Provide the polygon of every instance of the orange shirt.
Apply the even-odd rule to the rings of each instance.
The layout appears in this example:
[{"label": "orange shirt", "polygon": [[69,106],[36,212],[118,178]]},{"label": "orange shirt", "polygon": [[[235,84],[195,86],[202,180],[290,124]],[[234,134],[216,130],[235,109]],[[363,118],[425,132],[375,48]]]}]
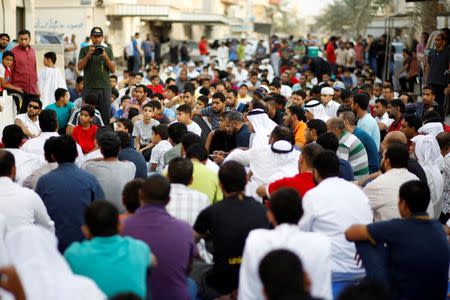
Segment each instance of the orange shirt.
[{"label": "orange shirt", "polygon": [[306,142],[305,136],[305,132],[307,125],[302,121],[300,121],[294,130],[295,144],[303,146]]}]

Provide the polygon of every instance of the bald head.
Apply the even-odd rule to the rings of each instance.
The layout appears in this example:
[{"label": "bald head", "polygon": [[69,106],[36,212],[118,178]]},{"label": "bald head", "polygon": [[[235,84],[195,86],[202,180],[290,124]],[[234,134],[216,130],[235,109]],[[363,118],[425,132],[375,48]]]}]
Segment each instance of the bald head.
[{"label": "bald head", "polygon": [[382,148],[387,149],[390,145],[394,143],[398,143],[406,145],[408,141],[406,136],[403,132],[399,131],[394,131],[387,133],[387,134],[384,139],[382,144]]}]

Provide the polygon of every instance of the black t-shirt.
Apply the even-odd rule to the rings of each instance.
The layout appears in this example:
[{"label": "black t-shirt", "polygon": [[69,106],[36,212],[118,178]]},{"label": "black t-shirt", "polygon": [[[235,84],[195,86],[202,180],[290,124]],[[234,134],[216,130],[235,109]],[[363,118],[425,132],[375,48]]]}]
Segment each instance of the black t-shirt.
[{"label": "black t-shirt", "polygon": [[236,134],[235,137],[235,141],[236,147],[243,147],[248,148],[249,146],[249,142],[251,133],[249,131],[247,124],[244,124]]},{"label": "black t-shirt", "polygon": [[418,162],[418,161],[412,158],[409,158],[407,167],[408,171],[416,175],[419,179],[421,181],[426,184],[428,184],[425,172]]},{"label": "black t-shirt", "polygon": [[277,110],[275,114],[273,119],[270,119],[279,125],[282,126],[284,123],[284,115],[283,111]]},{"label": "black t-shirt", "polygon": [[230,135],[225,132],[223,132],[219,130],[214,130],[214,135],[211,141],[209,152],[210,153],[212,154],[215,150],[229,152],[236,147],[235,137],[234,135]]},{"label": "black t-shirt", "polygon": [[448,280],[449,254],[449,248],[447,239],[441,224],[437,220],[429,219],[425,219],[427,214],[423,214],[406,219],[395,219],[388,221],[378,222],[368,225],[368,230],[372,238],[378,243],[386,244],[388,253],[388,273],[393,291],[396,295],[396,299],[406,300],[441,299],[446,299]]},{"label": "black t-shirt", "polygon": [[219,292],[223,294],[228,294],[238,287],[240,264],[246,239],[250,231],[257,228],[269,228],[269,224],[266,218],[266,211],[263,205],[250,197],[243,197],[242,201],[236,195],[235,197],[225,198],[221,201],[214,204],[202,211],[199,215],[193,227],[195,231],[201,234],[209,233],[213,241],[214,261],[214,265],[211,271],[206,278],[207,283]]}]

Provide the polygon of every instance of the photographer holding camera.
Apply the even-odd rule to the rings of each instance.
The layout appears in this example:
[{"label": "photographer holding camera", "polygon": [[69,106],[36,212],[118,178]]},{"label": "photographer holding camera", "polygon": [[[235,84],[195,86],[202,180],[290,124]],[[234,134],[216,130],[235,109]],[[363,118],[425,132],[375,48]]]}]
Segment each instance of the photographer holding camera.
[{"label": "photographer holding camera", "polygon": [[92,44],[80,49],[78,67],[79,71],[84,70],[84,88],[82,94],[83,98],[89,94],[95,95],[97,97],[98,105],[97,107],[101,114],[104,124],[109,124],[111,116],[111,87],[109,79],[109,74],[115,72],[114,56],[111,49],[102,45],[103,37],[103,30],[99,27],[94,27],[91,31],[90,37]]}]

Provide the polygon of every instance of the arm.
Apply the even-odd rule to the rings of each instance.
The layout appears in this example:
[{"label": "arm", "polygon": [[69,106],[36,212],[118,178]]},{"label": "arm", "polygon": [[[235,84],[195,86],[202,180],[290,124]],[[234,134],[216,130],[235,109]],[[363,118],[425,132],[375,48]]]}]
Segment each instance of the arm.
[{"label": "arm", "polygon": [[33,199],[31,199],[32,203],[34,207],[34,216],[36,224],[40,225],[44,227],[52,232],[55,232],[55,227],[54,223],[51,219],[44,204],[39,196],[33,192]]},{"label": "arm", "polygon": [[95,51],[95,47],[94,46],[90,46],[87,52],[83,58],[79,59],[78,66],[78,70],[84,70],[84,69],[87,65],[90,59]]},{"label": "arm", "polygon": [[13,294],[15,299],[18,300],[26,300],[26,295],[19,276],[16,270],[13,266],[8,266],[10,267],[4,267],[0,269],[0,275],[2,278],[2,280],[0,280],[0,287],[8,291],[12,294]]},{"label": "arm", "polygon": [[180,95],[178,95],[173,98],[173,99],[168,101],[168,102],[164,104],[164,106],[170,108],[177,104],[179,104],[183,102],[182,97],[181,99]]},{"label": "arm", "polygon": [[257,195],[263,198],[268,196],[266,191],[267,187],[268,186],[264,184],[260,186],[259,186],[256,191]]},{"label": "arm", "polygon": [[23,93],[23,90],[19,87],[17,87],[13,85],[12,84],[5,81],[4,78],[0,77],[0,85],[3,89],[7,89],[14,90],[18,92]]},{"label": "arm", "polygon": [[196,243],[200,241],[200,239],[202,239],[206,237],[206,234],[201,234],[197,232],[194,229],[193,233],[194,237]]},{"label": "arm", "polygon": [[14,123],[20,127],[21,127],[21,128],[23,132],[26,136],[32,138],[36,136],[29,131],[21,120],[16,118],[14,122]]},{"label": "arm", "polygon": [[381,131],[386,130],[387,127],[386,124],[382,123],[383,122],[378,122],[378,126],[380,130]]},{"label": "arm", "polygon": [[146,150],[149,149],[150,149],[155,146],[154,145],[153,143],[149,143],[149,144],[139,149],[139,153],[140,151],[141,153]]},{"label": "arm", "polygon": [[101,55],[101,56],[104,60],[110,73],[114,73],[116,69],[115,70],[115,65],[113,61],[112,61],[108,55],[106,49]]},{"label": "arm", "polygon": [[370,235],[366,225],[356,224],[354,224],[349,227],[345,232],[345,236],[347,240],[352,242],[357,241],[369,241],[373,244],[375,244],[375,242]]},{"label": "arm", "polygon": [[68,135],[72,135],[73,131],[75,127],[76,126],[74,126],[70,124],[68,124],[66,128],[66,134]]},{"label": "arm", "polygon": [[212,131],[208,134],[207,139],[205,143],[205,147],[208,153],[211,151],[209,151],[211,144],[212,140],[214,136],[215,131]]}]

